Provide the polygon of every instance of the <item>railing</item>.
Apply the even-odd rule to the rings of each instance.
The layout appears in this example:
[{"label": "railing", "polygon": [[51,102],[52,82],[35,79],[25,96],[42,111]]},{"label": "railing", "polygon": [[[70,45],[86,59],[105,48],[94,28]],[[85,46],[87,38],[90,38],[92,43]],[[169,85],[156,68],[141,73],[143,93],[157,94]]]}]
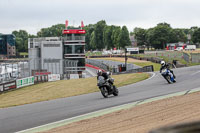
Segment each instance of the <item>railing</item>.
[{"label": "railing", "polygon": [[66,41],[71,41],[75,40],[78,41],[76,40],[85,41],[85,36],[75,36],[73,37],[64,37],[63,40]]}]

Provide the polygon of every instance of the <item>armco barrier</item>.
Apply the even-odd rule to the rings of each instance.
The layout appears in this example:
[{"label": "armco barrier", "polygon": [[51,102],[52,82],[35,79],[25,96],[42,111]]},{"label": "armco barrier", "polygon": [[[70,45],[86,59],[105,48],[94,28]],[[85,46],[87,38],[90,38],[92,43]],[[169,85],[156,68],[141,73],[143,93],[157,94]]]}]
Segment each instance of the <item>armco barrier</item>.
[{"label": "armco barrier", "polygon": [[127,71],[115,73],[115,74],[128,73],[133,73],[146,72],[153,72],[154,70],[154,69],[153,65],[149,65],[151,66],[145,66],[142,68],[138,68]]}]

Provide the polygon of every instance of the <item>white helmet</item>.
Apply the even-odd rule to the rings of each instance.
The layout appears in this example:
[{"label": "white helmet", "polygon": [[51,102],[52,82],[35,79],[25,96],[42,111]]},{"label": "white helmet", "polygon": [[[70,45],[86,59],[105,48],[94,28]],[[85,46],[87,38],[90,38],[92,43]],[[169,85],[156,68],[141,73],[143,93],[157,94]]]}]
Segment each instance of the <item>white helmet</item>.
[{"label": "white helmet", "polygon": [[101,75],[102,74],[102,70],[98,69],[100,70],[97,70],[97,75]]},{"label": "white helmet", "polygon": [[164,66],[165,65],[165,61],[161,61],[161,65]]}]

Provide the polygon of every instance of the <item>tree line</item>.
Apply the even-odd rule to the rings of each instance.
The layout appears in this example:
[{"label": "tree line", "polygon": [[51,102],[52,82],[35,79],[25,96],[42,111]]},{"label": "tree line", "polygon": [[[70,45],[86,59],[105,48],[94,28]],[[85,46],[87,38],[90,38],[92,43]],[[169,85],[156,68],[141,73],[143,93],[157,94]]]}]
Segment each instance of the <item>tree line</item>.
[{"label": "tree line", "polygon": [[140,28],[136,28],[129,34],[134,35],[134,36],[137,42],[137,45],[140,46],[146,46],[147,48],[164,49],[166,48],[166,44],[169,43],[175,43],[182,42],[190,44],[196,44],[200,43],[200,28],[196,27],[191,27],[190,29],[182,28],[174,28],[174,29],[169,25],[171,24],[164,23],[160,23],[155,26],[155,27],[147,29]]},{"label": "tree line", "polygon": [[[183,42],[187,43],[194,44],[200,43],[200,28],[196,27],[191,27],[190,29],[178,28],[173,29],[170,25],[171,24],[164,23],[160,23],[156,26],[152,28],[146,29],[136,27],[130,34],[126,26],[121,27],[119,26],[112,25],[108,25],[107,26],[106,21],[102,20],[94,24],[90,24],[85,26],[84,28],[86,31],[85,37],[86,43],[86,50],[94,50],[111,49],[115,48],[119,49],[123,49],[127,46],[131,46],[131,42],[129,37],[130,35],[134,36],[138,46],[145,46],[148,48],[152,47],[156,49],[161,49],[165,48],[167,43],[172,43]],[[28,50],[28,38],[45,37],[49,37],[62,36],[62,30],[65,29],[65,24],[58,24],[47,28],[43,28],[35,35],[28,34],[28,32],[24,30],[15,31],[11,32],[16,36],[16,48],[17,52],[27,52]],[[74,27],[69,27],[72,28]]]}]

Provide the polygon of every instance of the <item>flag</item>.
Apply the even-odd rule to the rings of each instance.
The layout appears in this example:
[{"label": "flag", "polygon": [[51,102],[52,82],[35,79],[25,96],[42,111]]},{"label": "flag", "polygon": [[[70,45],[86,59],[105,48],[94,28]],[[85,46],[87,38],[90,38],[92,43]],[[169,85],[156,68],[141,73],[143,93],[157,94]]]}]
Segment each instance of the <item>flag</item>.
[{"label": "flag", "polygon": [[65,24],[66,30],[68,26],[68,19],[67,21],[66,19]]},{"label": "flag", "polygon": [[84,26],[83,21],[81,21],[81,26],[83,29]]}]

